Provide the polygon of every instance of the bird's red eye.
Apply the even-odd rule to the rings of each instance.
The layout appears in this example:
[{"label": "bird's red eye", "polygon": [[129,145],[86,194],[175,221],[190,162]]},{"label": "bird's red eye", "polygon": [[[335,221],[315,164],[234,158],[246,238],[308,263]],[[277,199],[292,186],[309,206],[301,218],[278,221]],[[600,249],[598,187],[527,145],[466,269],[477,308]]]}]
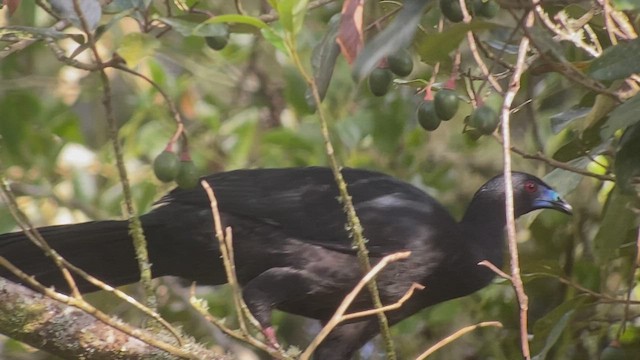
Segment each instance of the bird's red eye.
[{"label": "bird's red eye", "polygon": [[527,181],[524,185],[524,187],[527,192],[532,193],[537,191],[538,187],[536,183],[532,181]]}]

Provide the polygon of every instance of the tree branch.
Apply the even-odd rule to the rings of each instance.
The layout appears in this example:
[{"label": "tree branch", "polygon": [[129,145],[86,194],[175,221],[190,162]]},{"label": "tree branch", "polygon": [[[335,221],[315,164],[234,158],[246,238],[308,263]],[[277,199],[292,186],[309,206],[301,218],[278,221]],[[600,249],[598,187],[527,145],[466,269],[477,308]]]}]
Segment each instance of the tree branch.
[{"label": "tree branch", "polygon": [[[137,336],[145,334],[144,338],[164,337],[160,335],[146,333],[142,330],[136,329],[136,337],[115,328],[83,310],[52,299],[49,295],[44,295],[0,277],[0,332],[14,339],[63,358],[80,358],[125,360],[150,359],[181,359],[185,358],[176,353],[172,354],[149,344]],[[215,355],[192,343],[189,347],[189,354],[198,359],[224,360],[228,357]]]}]

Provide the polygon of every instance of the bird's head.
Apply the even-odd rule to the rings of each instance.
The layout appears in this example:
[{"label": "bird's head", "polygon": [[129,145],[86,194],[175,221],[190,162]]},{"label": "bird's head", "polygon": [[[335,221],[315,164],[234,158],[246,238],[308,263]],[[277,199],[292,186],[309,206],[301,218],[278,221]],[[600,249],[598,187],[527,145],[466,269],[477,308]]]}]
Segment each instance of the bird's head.
[{"label": "bird's head", "polygon": [[555,190],[538,178],[532,175],[515,171],[512,175],[514,194],[515,210],[516,216],[522,215],[534,210],[541,209],[553,209],[568,214],[572,214],[572,208]]},{"label": "bird's head", "polygon": [[[520,216],[537,209],[553,209],[568,214],[572,214],[572,207],[564,200],[560,196],[555,190],[538,178],[530,174],[519,172],[512,172],[512,179],[514,199],[514,208],[516,217]],[[489,181],[478,190],[472,202],[479,205],[475,212],[488,205],[493,207],[498,206],[504,207],[505,196],[504,175],[498,175]]]}]

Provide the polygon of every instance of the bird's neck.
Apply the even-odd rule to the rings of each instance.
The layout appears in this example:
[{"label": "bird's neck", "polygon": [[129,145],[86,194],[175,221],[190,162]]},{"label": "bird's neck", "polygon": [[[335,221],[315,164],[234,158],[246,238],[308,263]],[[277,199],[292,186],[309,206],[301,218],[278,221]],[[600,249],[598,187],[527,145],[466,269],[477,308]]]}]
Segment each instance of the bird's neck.
[{"label": "bird's neck", "polygon": [[504,230],[506,223],[506,218],[503,203],[492,203],[494,204],[483,203],[480,205],[475,201],[471,203],[460,224],[465,239],[473,254],[477,256],[477,261],[487,260],[496,266],[500,268],[503,264]]}]

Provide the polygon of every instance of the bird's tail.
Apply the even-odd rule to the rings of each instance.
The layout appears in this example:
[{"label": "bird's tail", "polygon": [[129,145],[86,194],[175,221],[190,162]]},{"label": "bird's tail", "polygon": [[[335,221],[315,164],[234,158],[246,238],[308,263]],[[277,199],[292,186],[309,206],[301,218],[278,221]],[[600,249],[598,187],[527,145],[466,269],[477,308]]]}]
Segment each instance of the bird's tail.
[{"label": "bird's tail", "polygon": [[[138,265],[135,259],[134,251],[128,228],[128,221],[96,221],[78,224],[54,226],[38,228],[39,232],[49,245],[53,249],[71,263],[97,278],[113,286],[117,286],[135,282],[139,279]],[[27,274],[32,276],[46,286],[53,286],[57,291],[68,292],[69,287],[60,270],[51,259],[22,232],[0,234],[0,255]],[[74,274],[78,289],[82,292],[90,292],[98,289],[91,284]],[[16,282],[23,282],[7,269],[0,265],[0,276]]]}]

